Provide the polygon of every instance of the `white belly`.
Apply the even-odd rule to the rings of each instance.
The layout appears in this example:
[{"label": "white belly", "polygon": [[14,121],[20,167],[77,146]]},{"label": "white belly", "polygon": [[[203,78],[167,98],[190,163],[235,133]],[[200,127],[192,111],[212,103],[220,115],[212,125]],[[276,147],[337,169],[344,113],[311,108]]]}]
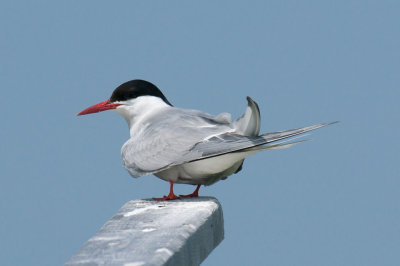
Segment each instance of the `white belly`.
[{"label": "white belly", "polygon": [[176,183],[192,184],[196,185],[197,184],[210,185],[222,179],[223,179],[236,172],[242,163],[244,158],[257,152],[258,151],[248,151],[250,152],[232,153],[223,155],[175,166],[163,171],[156,173],[155,175],[160,178],[167,181],[173,181]]}]

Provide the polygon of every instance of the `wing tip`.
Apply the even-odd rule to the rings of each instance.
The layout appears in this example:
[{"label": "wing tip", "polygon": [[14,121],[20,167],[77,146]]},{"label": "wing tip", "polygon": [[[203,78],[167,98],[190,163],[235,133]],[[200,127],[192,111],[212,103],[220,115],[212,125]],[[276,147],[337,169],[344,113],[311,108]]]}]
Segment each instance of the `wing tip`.
[{"label": "wing tip", "polygon": [[323,123],[312,125],[313,126],[309,126],[306,128],[315,127],[312,130],[318,129],[323,127],[335,124],[341,122],[339,121],[334,121],[332,122]]},{"label": "wing tip", "polygon": [[324,123],[326,126],[329,125],[335,124],[341,122],[337,120],[338,121],[328,122],[329,123]]}]

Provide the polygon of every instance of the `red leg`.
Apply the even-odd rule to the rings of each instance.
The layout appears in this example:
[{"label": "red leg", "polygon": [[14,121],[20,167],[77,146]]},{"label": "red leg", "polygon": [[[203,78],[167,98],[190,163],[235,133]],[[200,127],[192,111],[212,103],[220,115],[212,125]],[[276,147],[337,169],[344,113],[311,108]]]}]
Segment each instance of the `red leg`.
[{"label": "red leg", "polygon": [[168,196],[165,196],[161,198],[153,198],[153,199],[158,201],[171,200],[178,199],[180,198],[176,196],[173,191],[173,187],[174,183],[173,181],[169,181],[170,183],[170,192]]},{"label": "red leg", "polygon": [[193,193],[188,195],[181,195],[179,196],[183,198],[192,197],[198,197],[198,192],[200,188],[201,184],[198,184],[197,187]]}]

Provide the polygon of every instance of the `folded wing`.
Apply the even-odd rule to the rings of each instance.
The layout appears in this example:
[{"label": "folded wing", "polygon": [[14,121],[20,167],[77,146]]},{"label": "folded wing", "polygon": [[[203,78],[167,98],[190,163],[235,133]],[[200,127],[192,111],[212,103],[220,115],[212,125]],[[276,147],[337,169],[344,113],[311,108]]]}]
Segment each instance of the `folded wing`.
[{"label": "folded wing", "polygon": [[215,136],[217,136],[235,131],[229,114],[224,114],[214,117],[203,112],[174,108],[170,108],[163,113],[158,115],[148,124],[142,126],[140,131],[138,132],[124,144],[121,151],[124,167],[129,171],[132,176],[136,177],[160,171],[174,165],[188,154],[195,145]]},{"label": "folded wing", "polygon": [[[294,137],[319,128],[332,124],[337,122],[332,122],[330,123],[323,123],[301,128],[282,131],[266,133],[259,136],[251,137],[253,136],[243,136],[232,133],[228,133],[216,136],[206,141],[201,142],[195,145],[187,155],[180,161],[177,164],[185,163],[200,160],[234,152],[242,152],[251,149],[253,150],[257,147],[262,150],[264,145],[280,141],[282,140]],[[269,147],[274,147],[292,145],[289,143],[282,145],[277,144]]]},{"label": "folded wing", "polygon": [[333,123],[323,123],[301,128],[263,134],[259,136],[245,136],[237,134],[235,130],[234,123],[230,123],[230,118],[225,115],[214,117],[207,114],[196,111],[189,111],[176,108],[162,115],[157,116],[158,120],[144,127],[143,130],[126,142],[122,148],[123,164],[133,177],[137,177],[165,170],[173,166],[209,158],[233,152],[242,152],[248,149],[265,149],[283,147],[287,147],[293,144],[276,144],[263,148],[264,145],[290,138],[331,124]]}]

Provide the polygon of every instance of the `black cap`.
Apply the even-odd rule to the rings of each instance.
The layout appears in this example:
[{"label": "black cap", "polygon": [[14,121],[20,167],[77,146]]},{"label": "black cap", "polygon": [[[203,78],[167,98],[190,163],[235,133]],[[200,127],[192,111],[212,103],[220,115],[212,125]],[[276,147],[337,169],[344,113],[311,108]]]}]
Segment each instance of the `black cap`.
[{"label": "black cap", "polygon": [[153,84],[149,82],[144,80],[136,79],[137,80],[132,80],[124,83],[117,87],[113,92],[110,98],[110,102],[124,101],[136,98],[142,96],[153,96],[158,97],[164,101],[167,105],[173,106],[166,98],[160,90]]}]

